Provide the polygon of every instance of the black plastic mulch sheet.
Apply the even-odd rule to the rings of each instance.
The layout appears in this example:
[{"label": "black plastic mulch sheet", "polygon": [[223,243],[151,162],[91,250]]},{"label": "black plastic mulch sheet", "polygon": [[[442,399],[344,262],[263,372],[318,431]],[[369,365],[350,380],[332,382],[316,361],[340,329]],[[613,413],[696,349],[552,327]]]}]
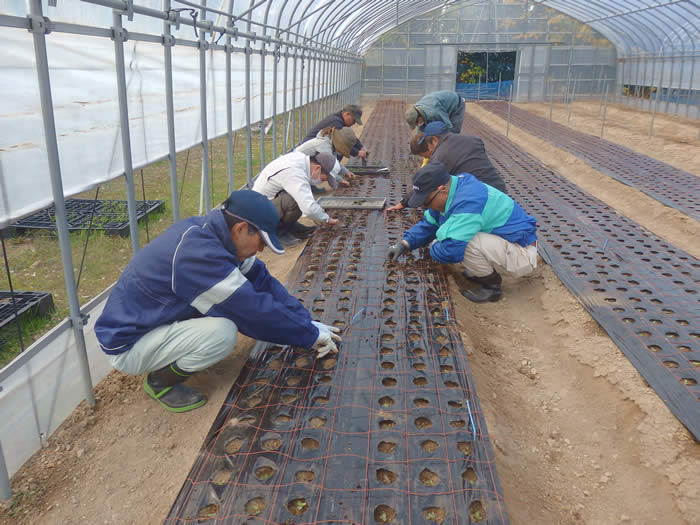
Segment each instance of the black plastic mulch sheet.
[{"label": "black plastic mulch sheet", "polygon": [[[383,211],[345,210],[331,214],[340,219],[340,226],[321,230],[311,239],[289,277],[289,288],[318,319],[343,329],[339,353],[319,360],[306,350],[259,344],[230,392],[168,516],[165,523],[352,523],[357,524],[398,523],[508,523],[484,420],[454,318],[446,280],[440,268],[419,252],[402,263],[385,264],[385,251],[418,217],[403,213],[386,216]],[[381,126],[385,119],[400,121],[404,104],[379,103],[363,136],[363,143],[386,155],[382,159],[404,178],[368,177],[340,194],[384,195],[393,203],[401,198],[405,179],[416,167],[406,163],[408,136],[395,137],[402,147],[380,144],[391,130],[407,128]]]},{"label": "black plastic mulch sheet", "polygon": [[553,171],[475,118],[467,115],[464,125],[469,132],[482,138],[490,157],[504,177],[510,194],[538,221],[538,250],[562,281],[606,331],[659,396],[696,438],[700,438],[700,353],[698,342],[700,337],[698,284],[700,276],[700,265],[698,260],[666,242],[595,198]]},{"label": "black plastic mulch sheet", "polygon": [[[550,141],[557,146],[580,158],[593,167],[625,184],[636,188],[658,201],[700,221],[700,182],[697,176],[599,137],[578,131],[536,115],[521,108],[512,105],[510,113],[511,123],[540,138]],[[480,102],[482,107],[502,117],[507,119],[508,103],[498,102]]]}]

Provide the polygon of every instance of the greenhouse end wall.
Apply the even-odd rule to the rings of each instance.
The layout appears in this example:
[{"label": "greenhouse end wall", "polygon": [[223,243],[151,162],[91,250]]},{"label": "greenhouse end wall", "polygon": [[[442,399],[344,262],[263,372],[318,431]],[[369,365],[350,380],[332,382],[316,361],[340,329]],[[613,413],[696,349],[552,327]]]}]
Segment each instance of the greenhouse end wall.
[{"label": "greenhouse end wall", "polygon": [[[615,47],[598,32],[568,16],[546,7],[524,3],[483,2],[478,4],[436,11],[429,15],[417,18],[403,24],[379,38],[364,55],[362,86],[363,96],[398,97],[413,101],[428,92],[445,89],[454,90],[457,76],[457,61],[459,52],[482,53],[516,52],[513,99],[520,101],[546,100],[550,95],[559,100],[575,91],[577,98],[600,95],[614,88],[617,71],[617,55]],[[498,95],[502,98],[507,96],[508,84],[504,84]],[[478,95],[465,98],[476,98],[488,91],[476,88]]]}]

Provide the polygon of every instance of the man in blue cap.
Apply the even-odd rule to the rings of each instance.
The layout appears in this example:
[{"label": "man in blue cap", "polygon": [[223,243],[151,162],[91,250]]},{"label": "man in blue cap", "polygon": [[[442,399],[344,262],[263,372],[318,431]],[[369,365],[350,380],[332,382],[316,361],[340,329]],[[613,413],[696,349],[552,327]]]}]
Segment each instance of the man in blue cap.
[{"label": "man in blue cap", "polygon": [[387,259],[391,261],[408,251],[430,244],[430,256],[440,263],[462,263],[465,269],[464,274],[467,279],[479,285],[476,289],[465,290],[461,293],[471,301],[478,303],[498,301],[502,295],[500,270],[517,277],[529,274],[536,268],[537,261],[536,238],[536,220],[530,216],[512,199],[496,189],[481,182],[470,174],[450,175],[443,163],[431,160],[413,176],[413,193],[408,202],[408,207],[422,207],[426,210],[423,219],[405,233],[401,242],[388,248]]},{"label": "man in blue cap", "polygon": [[135,375],[146,373],[144,390],[171,412],[185,412],[202,406],[207,400],[201,392],[183,384],[189,376],[220,361],[232,351],[239,331],[255,339],[316,350],[319,357],[337,351],[338,329],[312,320],[304,306],[281,285],[255,256],[267,246],[276,254],[285,253],[275,232],[279,219],[275,206],[264,196],[249,190],[233,191],[223,205],[202,217],[192,217],[174,224],[135,255],[117,282],[95,327],[96,338],[114,368]]}]

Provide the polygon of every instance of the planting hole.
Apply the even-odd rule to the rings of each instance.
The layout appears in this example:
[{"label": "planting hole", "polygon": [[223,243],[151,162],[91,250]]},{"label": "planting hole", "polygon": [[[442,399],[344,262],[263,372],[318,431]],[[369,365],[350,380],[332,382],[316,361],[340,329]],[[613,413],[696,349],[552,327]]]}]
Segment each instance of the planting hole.
[{"label": "planting hole", "polygon": [[419,429],[423,429],[432,427],[432,423],[431,420],[425,417],[419,417],[414,421],[415,426]]},{"label": "planting hole", "polygon": [[434,486],[438,484],[440,480],[439,476],[435,473],[426,468],[419,474],[419,479],[424,485],[429,486]]},{"label": "planting hole", "polygon": [[254,396],[249,397],[247,401],[248,407],[252,408],[258,405],[262,402],[262,398],[261,397],[257,395],[252,395]]},{"label": "planting hole", "polygon": [[389,370],[394,368],[395,364],[393,362],[383,361],[380,366],[384,369],[385,369]]},{"label": "planting hole", "polygon": [[425,370],[426,366],[424,363],[414,363],[413,366],[414,369],[418,371],[422,371]]},{"label": "planting hole", "polygon": [[394,521],[396,515],[394,509],[387,505],[378,505],[374,511],[374,518],[377,523],[389,523]]},{"label": "planting hole", "polygon": [[326,370],[333,368],[336,365],[337,361],[335,358],[326,358],[322,363],[322,368]]},{"label": "planting hole", "polygon": [[697,385],[697,381],[695,379],[691,378],[681,378],[681,380],[680,380],[684,385],[689,386],[693,386]]},{"label": "planting hole", "polygon": [[445,373],[449,373],[454,371],[454,367],[453,367],[449,365],[441,365],[440,368],[441,372]]},{"label": "planting hole", "polygon": [[388,355],[393,353],[395,351],[391,348],[385,347],[382,347],[380,351],[380,354],[384,355]]},{"label": "planting hole", "polygon": [[318,378],[319,383],[320,382],[326,384],[331,382],[332,381],[332,377],[328,375],[324,375]]},{"label": "planting hole", "polygon": [[314,398],[313,401],[320,405],[324,405],[328,403],[329,399],[327,396],[318,396]]},{"label": "planting hole", "polygon": [[298,398],[298,396],[293,394],[284,394],[280,397],[284,403],[291,403],[295,402]]},{"label": "planting hole", "polygon": [[310,364],[311,360],[307,357],[299,357],[295,362],[296,367],[300,368],[304,368],[308,366]]},{"label": "planting hole", "polygon": [[438,507],[431,507],[423,508],[423,515],[426,520],[430,522],[436,523],[439,525],[443,523],[445,519],[446,513],[442,508]]},{"label": "planting hole", "polygon": [[466,456],[467,456],[471,455],[472,451],[472,446],[471,442],[463,441],[457,443],[457,449],[461,452]]},{"label": "planting hole", "polygon": [[288,423],[292,420],[291,416],[285,414],[281,414],[276,416],[274,420],[274,424],[279,425]]},{"label": "planting hole", "polygon": [[235,454],[239,452],[242,446],[243,440],[242,438],[234,438],[227,442],[224,448],[227,454]]},{"label": "planting hole", "polygon": [[198,516],[199,520],[206,520],[214,518],[218,513],[218,504],[209,504],[199,509]]},{"label": "planting hole", "polygon": [[469,511],[470,517],[473,522],[482,522],[485,518],[485,509],[480,501],[476,500],[471,503],[469,507]]},{"label": "planting hole", "polygon": [[458,383],[454,381],[449,380],[444,382],[444,385],[449,388],[454,388],[458,387]]},{"label": "planting hole", "polygon": [[287,506],[289,512],[295,515],[300,515],[307,511],[309,507],[305,499],[303,498],[297,498],[290,501]]},{"label": "planting hole", "polygon": [[392,428],[396,425],[395,421],[391,420],[381,420],[379,424],[379,428],[383,430],[387,430]]},{"label": "planting hole", "polygon": [[392,453],[395,449],[396,447],[396,443],[387,441],[381,441],[378,445],[378,450],[381,452],[388,454]]},{"label": "planting hole", "polygon": [[295,473],[295,477],[297,481],[302,482],[310,482],[314,481],[315,477],[315,476],[314,472],[310,471],[302,470],[303,471],[298,471]]},{"label": "planting hole", "polygon": [[424,407],[429,406],[429,402],[427,399],[421,398],[417,398],[415,399],[414,400],[414,405],[418,407]]},{"label": "planting hole", "polygon": [[302,439],[302,445],[304,449],[309,450],[315,450],[319,448],[319,442],[316,440],[312,438],[306,438]]},{"label": "planting hole", "polygon": [[421,445],[422,449],[426,452],[431,454],[435,452],[439,447],[438,443],[432,440],[426,440],[421,443]]},{"label": "planting hole", "polygon": [[262,443],[262,448],[266,450],[271,451],[278,450],[281,446],[282,442],[281,439],[276,438],[272,438],[270,439],[264,440]]},{"label": "planting hole", "polygon": [[397,475],[391,471],[386,469],[376,469],[376,479],[382,483],[387,484],[387,485],[395,482],[397,478]]},{"label": "planting hole", "polygon": [[255,475],[257,479],[261,481],[265,481],[271,477],[276,473],[275,469],[269,466],[263,466],[255,469]]},{"label": "planting hole", "polygon": [[294,376],[292,377],[287,378],[286,382],[288,386],[295,386],[300,383],[302,377]]},{"label": "planting hole", "polygon": [[448,402],[449,407],[460,408],[463,406],[462,402],[452,400]]},{"label": "planting hole", "polygon": [[679,364],[677,362],[668,360],[663,362],[664,366],[665,366],[668,368],[678,368],[679,366]]},{"label": "planting hole", "polygon": [[232,471],[228,469],[221,469],[216,471],[211,480],[215,485],[225,485],[230,481],[231,477]]},{"label": "planting hole", "polygon": [[381,406],[385,408],[392,406],[394,402],[393,398],[389,396],[382,396],[378,401],[380,405]]},{"label": "planting hole", "polygon": [[454,428],[464,428],[465,426],[465,421],[463,420],[455,420],[448,423]]},{"label": "planting hole", "polygon": [[397,384],[397,380],[393,378],[385,378],[382,380],[382,384],[387,387],[392,387],[396,385]]},{"label": "planting hole", "polygon": [[250,500],[246,503],[245,508],[246,512],[250,515],[256,516],[262,513],[266,506],[265,499],[261,497],[257,497]]},{"label": "planting hole", "polygon": [[425,349],[421,348],[416,348],[412,350],[413,355],[417,357],[421,357],[425,355],[426,353]]},{"label": "planting hole", "polygon": [[281,368],[281,361],[278,359],[273,359],[273,360],[269,362],[268,367],[273,370],[277,370]]},{"label": "planting hole", "polygon": [[327,420],[326,418],[320,417],[312,417],[309,422],[310,422],[311,426],[315,428],[319,428],[325,425]]},{"label": "planting hole", "polygon": [[417,386],[425,386],[429,383],[428,382],[427,378],[423,377],[413,378],[413,384]]},{"label": "planting hole", "polygon": [[478,477],[473,468],[469,467],[462,474],[462,479],[469,482],[473,484],[477,482]]}]

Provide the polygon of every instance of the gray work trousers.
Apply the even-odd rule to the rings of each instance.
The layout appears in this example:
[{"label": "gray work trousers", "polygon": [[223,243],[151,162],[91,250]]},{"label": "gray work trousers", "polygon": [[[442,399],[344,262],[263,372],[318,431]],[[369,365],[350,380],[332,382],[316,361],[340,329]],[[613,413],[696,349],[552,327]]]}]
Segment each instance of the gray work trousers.
[{"label": "gray work trousers", "polygon": [[294,198],[290,194],[283,190],[281,190],[271,202],[275,207],[280,217],[280,226],[287,226],[293,224],[302,216],[302,212]]}]

